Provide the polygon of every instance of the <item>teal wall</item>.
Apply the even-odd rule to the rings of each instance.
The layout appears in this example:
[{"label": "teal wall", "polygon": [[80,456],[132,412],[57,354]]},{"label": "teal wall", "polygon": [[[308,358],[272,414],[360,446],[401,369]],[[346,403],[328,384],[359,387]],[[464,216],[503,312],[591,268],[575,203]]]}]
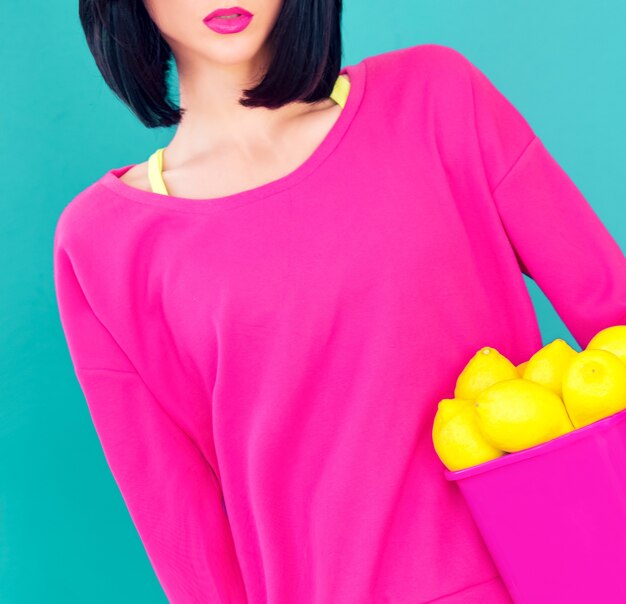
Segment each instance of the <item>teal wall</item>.
[{"label": "teal wall", "polygon": [[[77,2],[1,1],[0,52],[4,85],[0,111],[0,197],[4,219],[0,222],[4,277],[0,313],[2,345],[0,417],[0,604],[73,604],[166,602],[105,461],[71,365],[57,313],[52,276],[52,240],[56,219],[66,204],[107,169],[145,160],[156,147],[165,145],[173,132],[147,130],[106,87],[88,51],[77,16]],[[346,4],[344,20],[345,63],[355,63],[365,56],[420,43],[451,45],[477,64],[523,113],[549,149],[579,187],[622,248],[626,250],[626,191],[624,139],[626,132],[626,4],[621,0],[586,2],[531,0],[524,2],[492,0],[378,3],[352,0]],[[546,343],[559,336],[577,346],[540,290],[527,279]]]}]

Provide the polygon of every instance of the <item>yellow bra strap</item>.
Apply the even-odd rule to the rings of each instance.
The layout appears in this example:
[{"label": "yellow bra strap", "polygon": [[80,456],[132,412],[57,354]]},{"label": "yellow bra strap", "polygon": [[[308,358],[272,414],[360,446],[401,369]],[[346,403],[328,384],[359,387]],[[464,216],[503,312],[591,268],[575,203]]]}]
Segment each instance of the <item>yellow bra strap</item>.
[{"label": "yellow bra strap", "polygon": [[[163,153],[165,148],[159,148],[148,158],[148,177],[152,192],[167,195],[169,194],[162,176],[163,168]],[[350,89],[350,81],[344,74],[340,74],[336,81],[330,96],[335,102],[343,108],[345,105]]]},{"label": "yellow bra strap", "polygon": [[162,176],[163,166],[163,153],[165,148],[159,148],[148,158],[148,177],[152,191],[153,192],[168,195],[168,192]]},{"label": "yellow bra strap", "polygon": [[345,105],[348,95],[350,87],[350,81],[344,74],[340,74],[335,82],[333,89],[330,96],[333,100],[343,108]]}]

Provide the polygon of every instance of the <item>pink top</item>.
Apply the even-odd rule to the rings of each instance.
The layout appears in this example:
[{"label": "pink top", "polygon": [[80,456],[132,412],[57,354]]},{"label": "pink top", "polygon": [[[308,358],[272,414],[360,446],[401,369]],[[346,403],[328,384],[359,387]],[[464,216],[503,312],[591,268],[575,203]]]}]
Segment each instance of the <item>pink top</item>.
[{"label": "pink top", "polygon": [[225,603],[280,604],[498,604],[511,602],[455,482],[446,480],[430,434],[438,400],[452,396],[456,375],[480,346],[494,346],[516,364],[525,360],[543,344],[522,270],[540,286],[582,348],[599,329],[626,321],[626,258],[590,205],[518,111],[476,66],[453,48],[426,43],[373,55],[346,69],[352,83],[346,106],[325,139],[305,162],[289,174],[259,187],[214,199],[179,198],[136,189],[118,179],[133,164],[110,170],[69,202],[59,218],[54,241],[54,273],[61,320],[75,369],[108,463],[164,591],[173,604]]}]

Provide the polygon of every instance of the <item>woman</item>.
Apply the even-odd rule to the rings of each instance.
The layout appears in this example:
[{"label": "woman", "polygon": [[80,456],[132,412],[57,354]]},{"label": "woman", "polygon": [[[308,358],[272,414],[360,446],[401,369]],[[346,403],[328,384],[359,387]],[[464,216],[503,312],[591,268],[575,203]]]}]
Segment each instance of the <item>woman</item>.
[{"label": "woman", "polygon": [[[253,0],[214,14],[219,5],[183,0],[80,0],[80,14],[90,48],[107,83],[148,127],[177,125],[172,141],[144,162],[111,169],[66,205],[55,232],[55,279],[61,319],[76,372],[109,465],[163,589],[171,602],[406,604],[510,603],[510,598],[455,484],[446,480],[432,444],[431,428],[439,399],[452,396],[456,376],[480,346],[493,346],[518,365],[541,347],[541,336],[523,274],[536,280],[582,347],[600,329],[626,320],[626,262],[616,242],[520,113],[475,65],[454,49],[430,43],[381,53],[340,69],[340,0]],[[181,111],[167,100],[167,65],[172,56],[179,70]]]}]

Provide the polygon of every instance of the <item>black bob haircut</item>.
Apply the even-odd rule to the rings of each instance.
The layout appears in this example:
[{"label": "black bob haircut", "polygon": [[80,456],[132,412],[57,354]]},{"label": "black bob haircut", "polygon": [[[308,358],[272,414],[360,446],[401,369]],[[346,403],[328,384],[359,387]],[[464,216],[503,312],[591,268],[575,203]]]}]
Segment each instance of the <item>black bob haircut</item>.
[{"label": "black bob haircut", "polygon": [[[79,0],[79,17],[89,48],[106,83],[148,128],[167,127],[179,123],[184,113],[184,108],[175,106],[168,98],[167,78],[170,70],[173,53],[148,13],[143,0]],[[342,49],[341,32],[342,0],[284,0],[280,13],[266,41],[270,50],[270,63],[263,78],[256,87],[244,90],[239,102],[242,106],[276,108],[293,101],[315,102],[329,97],[340,70]]]}]

